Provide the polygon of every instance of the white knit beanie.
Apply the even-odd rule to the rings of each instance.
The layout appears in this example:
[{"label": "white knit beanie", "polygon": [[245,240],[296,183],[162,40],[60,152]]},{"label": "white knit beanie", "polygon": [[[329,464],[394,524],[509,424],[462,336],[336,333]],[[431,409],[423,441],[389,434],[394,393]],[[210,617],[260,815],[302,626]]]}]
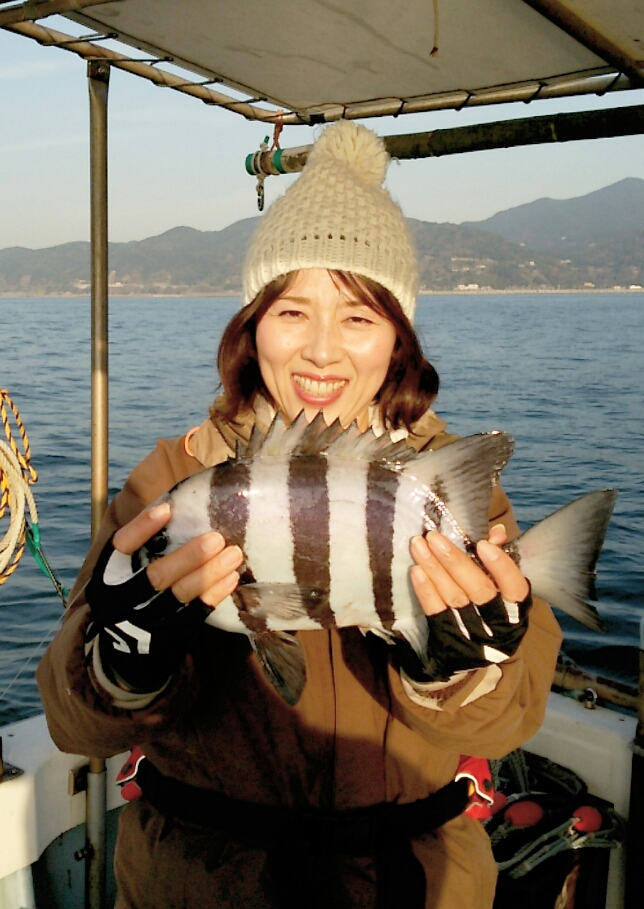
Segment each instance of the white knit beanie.
[{"label": "white knit beanie", "polygon": [[388,289],[398,301],[409,320],[413,321],[418,285],[418,270],[415,248],[401,209],[382,186],[389,160],[383,141],[367,128],[344,119],[328,127],[313,146],[302,174],[270,208],[260,222],[250,246],[244,268],[242,305],[248,305],[265,286],[277,277],[304,268],[325,268],[345,271],[372,279]]}]

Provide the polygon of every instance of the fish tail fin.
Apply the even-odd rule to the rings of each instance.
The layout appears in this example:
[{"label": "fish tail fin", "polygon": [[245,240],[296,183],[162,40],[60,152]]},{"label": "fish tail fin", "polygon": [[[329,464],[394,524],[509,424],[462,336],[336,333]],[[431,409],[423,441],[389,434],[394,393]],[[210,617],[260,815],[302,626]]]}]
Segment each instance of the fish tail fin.
[{"label": "fish tail fin", "polygon": [[586,602],[586,598],[595,598],[595,569],[618,492],[608,489],[589,493],[569,503],[530,528],[513,543],[508,545],[508,550],[517,552],[521,570],[530,581],[534,594],[567,613],[591,629],[604,631],[604,626],[595,608]]},{"label": "fish tail fin", "polygon": [[267,680],[276,690],[287,704],[293,706],[298,702],[306,682],[306,670],[303,652],[299,643],[291,632],[262,632],[249,635],[251,645],[258,658],[260,666]]}]

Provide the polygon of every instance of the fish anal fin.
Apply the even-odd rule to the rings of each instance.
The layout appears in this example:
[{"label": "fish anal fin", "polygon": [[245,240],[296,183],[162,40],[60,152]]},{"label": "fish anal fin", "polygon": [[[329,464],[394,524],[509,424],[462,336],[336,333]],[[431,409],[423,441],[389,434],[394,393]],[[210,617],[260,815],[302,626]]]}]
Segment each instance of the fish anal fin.
[{"label": "fish anal fin", "polygon": [[290,632],[264,632],[250,636],[251,644],[265,677],[288,705],[293,706],[299,701],[306,682],[306,668],[302,649],[296,638]]}]

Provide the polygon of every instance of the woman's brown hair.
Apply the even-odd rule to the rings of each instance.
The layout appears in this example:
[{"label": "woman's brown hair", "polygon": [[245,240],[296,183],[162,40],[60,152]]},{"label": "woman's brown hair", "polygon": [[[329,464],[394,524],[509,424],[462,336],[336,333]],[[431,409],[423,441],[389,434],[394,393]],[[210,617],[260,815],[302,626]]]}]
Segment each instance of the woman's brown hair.
[{"label": "woman's brown hair", "polygon": [[[411,431],[412,426],[433,403],[439,388],[438,374],[424,356],[414,329],[391,292],[376,282],[349,272],[328,270],[332,278],[378,314],[392,323],[396,332],[396,342],[387,374],[375,400],[378,405],[383,425],[392,429],[404,427]],[[257,394],[261,394],[273,405],[273,400],[264,383],[258,364],[255,336],[257,325],[269,308],[291,285],[297,273],[292,272],[274,280],[261,291],[252,303],[240,310],[231,320],[225,330],[220,343],[217,362],[224,398],[217,401],[213,408],[217,415],[233,421],[244,411],[250,409]]]}]

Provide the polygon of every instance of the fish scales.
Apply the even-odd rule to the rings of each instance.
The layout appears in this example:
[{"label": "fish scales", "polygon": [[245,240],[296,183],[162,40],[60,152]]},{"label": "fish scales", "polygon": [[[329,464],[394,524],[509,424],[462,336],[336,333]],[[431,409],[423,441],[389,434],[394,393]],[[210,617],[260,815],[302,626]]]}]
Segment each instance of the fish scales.
[{"label": "fish scales", "polygon": [[[394,531],[399,480],[398,474],[385,469],[377,463],[369,463],[367,475],[366,525],[373,595],[375,607],[384,629],[390,630],[396,618],[393,590],[394,550]],[[422,527],[422,511],[416,526],[418,532]]]},{"label": "fish scales", "polygon": [[367,475],[369,464],[362,461],[348,462],[334,458],[328,476],[330,506],[330,558],[331,570],[330,601],[337,627],[361,626],[366,627],[380,627],[381,623],[373,598],[373,580],[369,567],[370,557],[365,519],[367,508]]},{"label": "fish scales", "polygon": [[320,591],[319,597],[310,598],[302,597],[310,617],[322,627],[332,627],[335,623],[334,616],[328,601],[328,592],[330,588],[330,546],[329,531],[330,511],[327,478],[328,464],[327,459],[320,456],[292,458],[289,462],[288,484],[289,500],[289,524],[292,538],[293,568],[297,583],[303,590],[310,589]]},{"label": "fish scales", "polygon": [[[239,449],[237,457],[186,479],[160,499],[171,504],[171,518],[164,531],[132,557],[132,566],[144,564],[212,528],[221,531],[228,543],[240,545],[246,562],[236,591],[208,614],[205,622],[223,630],[247,634],[266,677],[288,704],[296,704],[306,680],[305,666],[295,631],[356,627],[393,641],[404,638],[427,665],[427,622],[411,585],[409,542],[413,536],[437,528],[468,553],[488,532],[488,507],[493,487],[514,446],[507,433],[494,432],[462,439],[436,451],[417,451],[368,431],[362,434],[354,424],[345,431],[336,423],[327,428],[321,414],[309,425],[303,414],[288,426],[278,414],[266,435],[254,431],[247,450]],[[584,495],[538,524],[506,547],[532,582],[533,591],[595,629],[601,625],[597,612],[583,600],[592,588],[595,565],[617,494],[613,489]]]}]

